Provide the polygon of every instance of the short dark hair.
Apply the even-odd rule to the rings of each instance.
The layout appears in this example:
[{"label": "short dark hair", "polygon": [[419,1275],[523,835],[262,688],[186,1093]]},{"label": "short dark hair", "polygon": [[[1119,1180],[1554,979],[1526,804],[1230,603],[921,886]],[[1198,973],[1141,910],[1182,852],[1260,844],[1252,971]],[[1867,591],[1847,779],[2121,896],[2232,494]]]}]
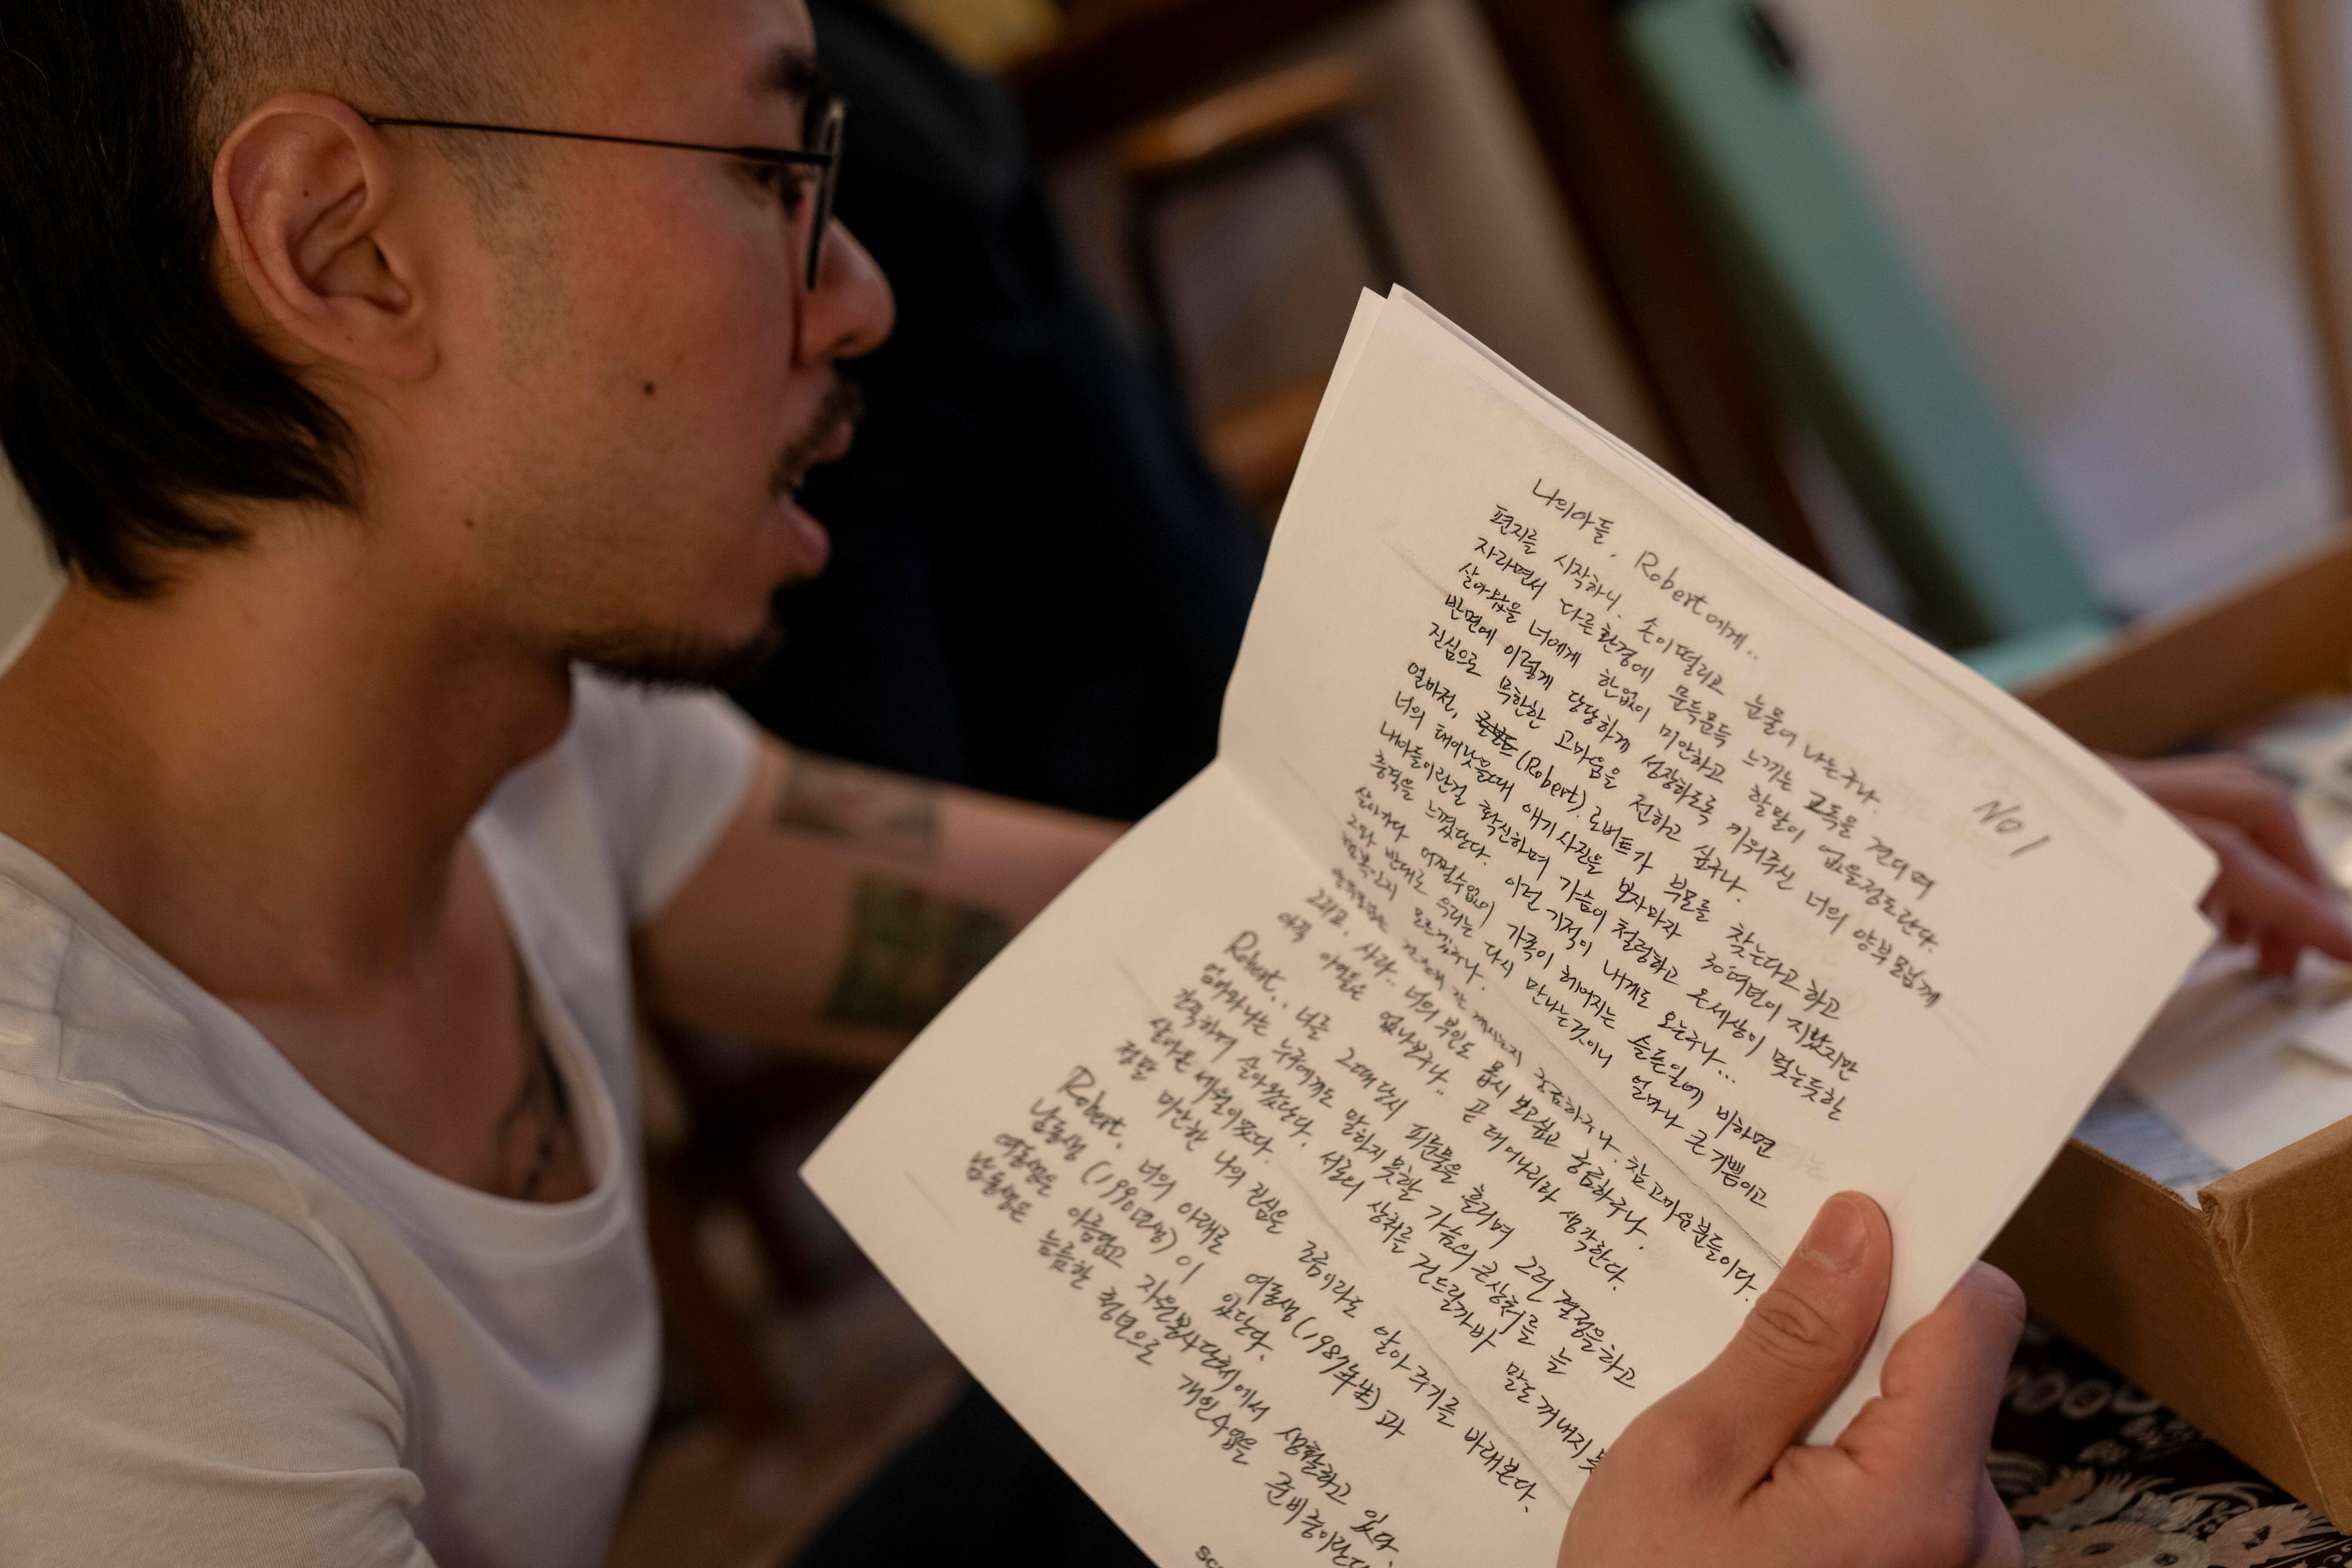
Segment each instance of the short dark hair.
[{"label": "short dark hair", "polygon": [[383,93],[386,110],[427,114],[467,110],[506,52],[515,22],[481,0],[7,0],[0,8],[0,440],[59,563],[104,592],[149,597],[168,584],[171,552],[241,544],[245,536],[218,503],[244,500],[354,507],[361,479],[351,428],[339,413],[258,344],[230,311],[215,279],[211,163],[222,140],[248,107],[298,86],[363,99]]}]

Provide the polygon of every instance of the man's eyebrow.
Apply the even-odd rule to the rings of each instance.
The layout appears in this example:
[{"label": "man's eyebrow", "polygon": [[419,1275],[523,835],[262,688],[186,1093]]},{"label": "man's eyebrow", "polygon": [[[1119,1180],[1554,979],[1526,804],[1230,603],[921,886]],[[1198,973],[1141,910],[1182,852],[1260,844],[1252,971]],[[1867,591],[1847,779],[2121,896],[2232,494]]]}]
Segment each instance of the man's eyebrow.
[{"label": "man's eyebrow", "polygon": [[807,101],[818,91],[822,79],[814,52],[799,45],[786,44],[769,55],[754,72],[751,88],[757,94],[781,94]]}]

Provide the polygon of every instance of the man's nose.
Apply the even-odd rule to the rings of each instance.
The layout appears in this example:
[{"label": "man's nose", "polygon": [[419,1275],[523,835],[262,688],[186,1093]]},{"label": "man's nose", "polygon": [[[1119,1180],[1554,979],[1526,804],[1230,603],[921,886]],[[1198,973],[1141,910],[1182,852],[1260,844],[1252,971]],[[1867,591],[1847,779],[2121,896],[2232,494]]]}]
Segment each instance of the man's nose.
[{"label": "man's nose", "polygon": [[803,299],[801,341],[802,358],[811,363],[854,358],[871,352],[887,339],[895,321],[895,300],[888,281],[873,258],[841,222],[835,220],[825,239],[815,285]]}]

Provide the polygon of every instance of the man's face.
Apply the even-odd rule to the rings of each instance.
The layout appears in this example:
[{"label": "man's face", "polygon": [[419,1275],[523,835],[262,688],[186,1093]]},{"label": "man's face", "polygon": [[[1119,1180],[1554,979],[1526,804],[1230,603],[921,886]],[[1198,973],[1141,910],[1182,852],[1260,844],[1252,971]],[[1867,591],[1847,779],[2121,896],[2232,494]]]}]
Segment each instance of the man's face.
[{"label": "man's face", "polygon": [[[420,414],[440,489],[424,512],[448,520],[442,547],[466,580],[465,612],[478,626],[628,673],[677,679],[713,678],[767,640],[773,590],[823,569],[829,542],[792,494],[807,469],[846,450],[856,403],[834,364],[878,345],[893,321],[888,288],[868,256],[835,224],[814,289],[804,280],[814,187],[709,152],[534,142],[525,176],[535,187],[488,219],[474,279],[453,279],[449,298],[463,317]],[[562,129],[727,145],[802,146],[815,41],[802,0],[618,0],[604,5],[550,7],[555,113],[538,122]]]}]

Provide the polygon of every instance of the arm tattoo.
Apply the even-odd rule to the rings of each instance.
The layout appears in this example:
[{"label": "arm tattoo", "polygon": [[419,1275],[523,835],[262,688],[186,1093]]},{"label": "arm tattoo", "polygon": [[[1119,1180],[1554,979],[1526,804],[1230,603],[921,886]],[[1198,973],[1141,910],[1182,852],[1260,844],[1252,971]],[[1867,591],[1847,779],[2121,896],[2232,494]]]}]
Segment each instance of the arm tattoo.
[{"label": "arm tattoo", "polygon": [[792,754],[772,821],[780,827],[833,837],[915,860],[929,858],[938,846],[940,789],[936,785],[882,770],[797,751]]},{"label": "arm tattoo", "polygon": [[950,900],[908,882],[872,876],[860,879],[854,895],[848,948],[824,1015],[833,1021],[913,1030],[921,1028],[1012,938],[1013,922],[998,911]]},{"label": "arm tattoo", "polygon": [[496,1127],[499,1193],[527,1201],[558,1201],[584,1194],[593,1187],[572,1113],[571,1100],[530,1000],[530,983],[517,958],[518,1005],[526,1058],[522,1084]]}]

